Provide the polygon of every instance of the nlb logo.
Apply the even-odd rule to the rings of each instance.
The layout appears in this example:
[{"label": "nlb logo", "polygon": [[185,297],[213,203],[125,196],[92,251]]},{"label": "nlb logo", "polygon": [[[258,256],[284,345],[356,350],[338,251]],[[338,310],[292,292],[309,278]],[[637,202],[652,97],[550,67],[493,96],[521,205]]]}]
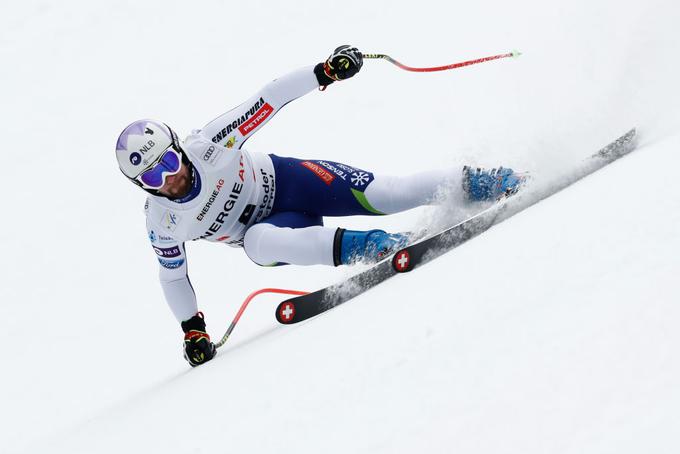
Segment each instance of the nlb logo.
[{"label": "nlb logo", "polygon": [[139,153],[135,152],[134,152],[130,155],[129,159],[131,163],[132,164],[136,166],[137,164],[138,166],[141,161],[141,156]]},{"label": "nlb logo", "polygon": [[148,142],[139,149],[139,151],[142,155],[149,151],[155,146],[155,142],[153,140],[149,140]]}]

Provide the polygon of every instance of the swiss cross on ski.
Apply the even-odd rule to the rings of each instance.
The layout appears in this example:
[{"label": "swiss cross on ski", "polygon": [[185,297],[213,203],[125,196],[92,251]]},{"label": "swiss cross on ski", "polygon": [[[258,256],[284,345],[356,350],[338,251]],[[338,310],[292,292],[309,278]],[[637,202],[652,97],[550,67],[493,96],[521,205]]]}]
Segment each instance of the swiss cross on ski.
[{"label": "swiss cross on ski", "polygon": [[288,323],[292,321],[294,317],[295,313],[295,308],[294,304],[289,302],[285,302],[280,306],[278,314],[280,323]]},{"label": "swiss cross on ski", "polygon": [[413,262],[411,259],[411,255],[407,249],[404,249],[397,252],[393,258],[392,263],[395,271],[401,273],[410,271],[413,267]]}]

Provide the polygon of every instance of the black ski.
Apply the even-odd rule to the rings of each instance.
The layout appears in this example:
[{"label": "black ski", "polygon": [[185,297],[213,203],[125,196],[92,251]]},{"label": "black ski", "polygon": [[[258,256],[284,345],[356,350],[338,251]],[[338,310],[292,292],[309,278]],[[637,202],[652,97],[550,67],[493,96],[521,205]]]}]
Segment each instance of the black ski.
[{"label": "black ski", "polygon": [[421,240],[400,250],[393,256],[344,281],[305,295],[288,299],[279,304],[276,310],[276,319],[283,324],[290,324],[302,321],[322,313],[351,299],[397,274],[410,271],[434,259],[480,234],[506,219],[559,191],[630,152],[635,148],[636,130],[632,129],[625,134],[603,148],[582,163],[560,181],[541,187],[504,199],[476,215],[441,232]]}]

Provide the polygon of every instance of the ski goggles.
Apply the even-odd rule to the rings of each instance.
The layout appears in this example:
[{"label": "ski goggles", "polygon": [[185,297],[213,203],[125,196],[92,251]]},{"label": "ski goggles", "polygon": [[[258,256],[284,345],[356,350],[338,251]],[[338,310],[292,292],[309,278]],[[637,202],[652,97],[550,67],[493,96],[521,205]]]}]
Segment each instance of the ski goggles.
[{"label": "ski goggles", "polygon": [[159,189],[164,185],[166,177],[177,174],[180,170],[182,158],[181,152],[177,151],[173,144],[164,151],[157,162],[148,169],[143,172],[135,179],[142,187],[155,190]]}]

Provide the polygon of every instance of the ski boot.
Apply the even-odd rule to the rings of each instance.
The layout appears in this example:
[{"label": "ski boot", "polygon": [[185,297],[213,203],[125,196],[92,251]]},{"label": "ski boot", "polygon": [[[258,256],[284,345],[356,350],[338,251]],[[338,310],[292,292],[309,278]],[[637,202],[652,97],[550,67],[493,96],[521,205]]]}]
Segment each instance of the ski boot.
[{"label": "ski boot", "polygon": [[473,201],[489,201],[498,200],[502,198],[516,193],[526,180],[526,175],[515,173],[512,169],[500,167],[489,170],[481,168],[472,169],[470,166],[464,166],[463,171],[463,188],[468,200]]},{"label": "ski boot", "polygon": [[366,263],[376,263],[380,261],[408,244],[408,235],[399,233],[391,234],[381,230],[357,231],[338,229],[335,236],[334,245],[334,262],[336,266],[352,264],[359,262]]}]

